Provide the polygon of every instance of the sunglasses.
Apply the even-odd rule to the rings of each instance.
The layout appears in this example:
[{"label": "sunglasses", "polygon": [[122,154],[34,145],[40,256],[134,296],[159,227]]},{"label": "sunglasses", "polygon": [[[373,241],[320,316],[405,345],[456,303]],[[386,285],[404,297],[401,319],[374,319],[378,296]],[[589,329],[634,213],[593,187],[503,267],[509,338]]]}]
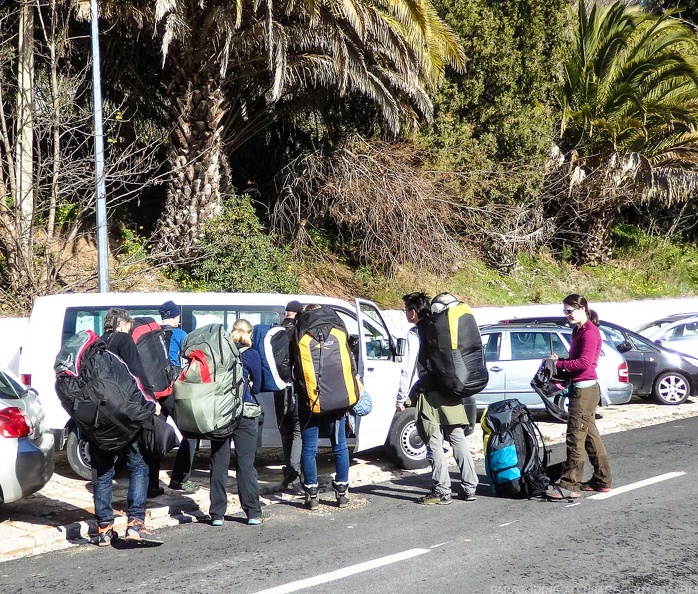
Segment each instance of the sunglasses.
[{"label": "sunglasses", "polygon": [[574,307],[576,308],[568,309],[563,309],[563,313],[567,316],[571,315],[577,310],[581,308],[577,307]]}]

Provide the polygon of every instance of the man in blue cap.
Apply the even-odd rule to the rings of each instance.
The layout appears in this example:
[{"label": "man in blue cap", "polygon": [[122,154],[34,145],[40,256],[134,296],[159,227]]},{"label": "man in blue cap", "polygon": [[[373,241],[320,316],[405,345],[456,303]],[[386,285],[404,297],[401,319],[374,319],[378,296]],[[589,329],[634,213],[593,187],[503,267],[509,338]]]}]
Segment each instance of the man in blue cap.
[{"label": "man in blue cap", "polygon": [[[181,350],[186,334],[180,327],[181,308],[171,300],[162,304],[159,309],[161,319],[161,325],[169,341],[169,354],[170,362],[176,372],[177,376],[181,373],[183,362]],[[198,490],[198,486],[190,480],[190,476],[197,444],[197,439],[189,438],[184,435],[177,453],[168,488],[191,494]],[[168,396],[163,403],[166,414],[172,415],[174,407],[173,396]]]}]

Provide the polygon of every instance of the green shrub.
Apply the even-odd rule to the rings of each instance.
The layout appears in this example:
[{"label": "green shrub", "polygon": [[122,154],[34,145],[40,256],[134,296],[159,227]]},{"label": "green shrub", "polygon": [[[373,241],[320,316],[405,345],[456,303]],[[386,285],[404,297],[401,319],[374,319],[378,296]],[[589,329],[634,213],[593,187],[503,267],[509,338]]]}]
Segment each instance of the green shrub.
[{"label": "green shrub", "polygon": [[201,257],[185,271],[179,270],[172,276],[183,290],[222,292],[274,292],[291,293],[297,291],[298,282],[286,248],[276,247],[273,242],[274,238],[267,233],[257,217],[249,196],[235,196],[228,200],[221,215],[207,223],[202,240],[199,245]]}]

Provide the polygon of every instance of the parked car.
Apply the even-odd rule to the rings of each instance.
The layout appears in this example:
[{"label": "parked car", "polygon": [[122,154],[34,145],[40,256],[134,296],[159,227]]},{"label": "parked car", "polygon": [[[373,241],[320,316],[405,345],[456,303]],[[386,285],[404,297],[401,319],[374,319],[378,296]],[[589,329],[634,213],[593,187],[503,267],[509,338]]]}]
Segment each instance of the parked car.
[{"label": "parked car", "polygon": [[[611,322],[600,321],[600,330],[604,339],[610,342],[625,358],[628,365],[629,379],[633,386],[633,394],[642,397],[653,397],[659,404],[676,405],[685,402],[688,397],[698,391],[698,361],[692,358],[657,344],[637,333]],[[546,316],[534,318],[517,318],[500,322],[503,323],[522,323],[555,324],[568,327],[566,317]]]},{"label": "parked car", "polygon": [[634,329],[634,331],[648,338],[652,338],[653,335],[666,326],[675,322],[691,317],[698,316],[698,312],[691,312],[689,313],[684,313],[670,314],[658,319],[643,324]]},{"label": "parked car", "polygon": [[44,413],[36,392],[23,386],[9,371],[2,369],[0,373],[0,502],[7,503],[14,502],[43,488],[52,476],[54,468],[54,437],[51,431],[44,426]]},{"label": "parked car", "polygon": [[[563,358],[568,356],[571,340],[572,328],[553,324],[506,323],[487,325],[480,327],[490,379],[486,389],[475,396],[479,408],[483,408],[493,402],[508,398],[516,398],[530,409],[545,409],[545,405],[530,383],[543,359],[554,353]],[[601,391],[601,405],[624,404],[631,399],[633,387],[628,378],[628,367],[624,358],[610,343],[604,341],[597,369]]]},{"label": "parked car", "polygon": [[679,318],[668,323],[647,328],[642,334],[655,343],[670,349],[678,351],[694,357],[698,357],[698,314],[690,317]]}]

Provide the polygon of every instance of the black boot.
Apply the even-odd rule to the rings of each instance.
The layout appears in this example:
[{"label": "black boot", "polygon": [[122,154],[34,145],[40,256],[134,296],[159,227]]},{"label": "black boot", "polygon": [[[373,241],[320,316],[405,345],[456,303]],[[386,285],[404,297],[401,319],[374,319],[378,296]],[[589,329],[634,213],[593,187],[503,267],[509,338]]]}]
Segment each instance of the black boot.
[{"label": "black boot", "polygon": [[313,511],[317,510],[319,506],[318,497],[318,484],[311,485],[307,485],[303,484],[303,489],[305,493],[305,505],[309,510]]},{"label": "black boot", "polygon": [[335,491],[338,507],[342,508],[348,506],[348,499],[347,495],[348,487],[348,482],[338,483],[332,480],[332,485]]}]

